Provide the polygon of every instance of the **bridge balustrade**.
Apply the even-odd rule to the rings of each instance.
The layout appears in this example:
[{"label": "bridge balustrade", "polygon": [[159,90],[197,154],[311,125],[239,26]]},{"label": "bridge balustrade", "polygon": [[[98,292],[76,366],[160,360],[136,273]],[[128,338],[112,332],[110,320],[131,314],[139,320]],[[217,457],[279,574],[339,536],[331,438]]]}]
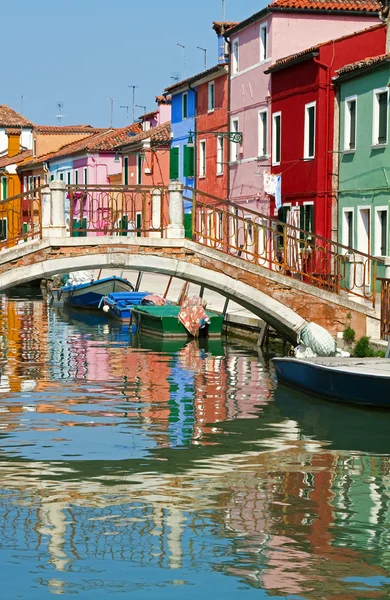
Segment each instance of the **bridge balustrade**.
[{"label": "bridge balustrade", "polygon": [[42,236],[42,215],[41,211],[42,203],[42,192],[43,186],[31,189],[22,193],[0,201],[0,249],[8,248],[33,239],[40,239]]}]

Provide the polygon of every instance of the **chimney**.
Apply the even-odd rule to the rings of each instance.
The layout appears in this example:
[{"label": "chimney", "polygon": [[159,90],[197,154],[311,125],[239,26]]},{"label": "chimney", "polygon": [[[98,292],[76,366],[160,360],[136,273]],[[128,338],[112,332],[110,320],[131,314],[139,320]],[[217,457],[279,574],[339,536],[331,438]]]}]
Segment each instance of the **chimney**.
[{"label": "chimney", "polygon": [[6,131],[8,138],[8,156],[11,157],[15,156],[20,153],[20,144],[21,130],[19,129],[8,129]]}]

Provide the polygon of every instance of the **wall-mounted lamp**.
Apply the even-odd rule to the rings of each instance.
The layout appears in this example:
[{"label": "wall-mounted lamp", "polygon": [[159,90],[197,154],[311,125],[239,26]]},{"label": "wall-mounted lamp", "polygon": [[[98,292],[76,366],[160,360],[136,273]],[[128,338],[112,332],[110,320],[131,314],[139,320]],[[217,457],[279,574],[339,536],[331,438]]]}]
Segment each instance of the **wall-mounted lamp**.
[{"label": "wall-mounted lamp", "polygon": [[120,160],[118,152],[115,153],[114,162],[116,162],[116,163],[120,162]]}]

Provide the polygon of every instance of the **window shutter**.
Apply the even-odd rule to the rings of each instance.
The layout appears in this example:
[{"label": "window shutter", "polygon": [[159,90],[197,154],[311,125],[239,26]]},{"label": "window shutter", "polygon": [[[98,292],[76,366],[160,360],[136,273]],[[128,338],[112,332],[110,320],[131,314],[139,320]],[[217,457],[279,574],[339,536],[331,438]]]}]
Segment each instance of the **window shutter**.
[{"label": "window shutter", "polygon": [[184,176],[187,177],[194,177],[194,146],[190,146],[186,145],[184,147]]},{"label": "window shutter", "polygon": [[177,147],[173,147],[170,151],[170,180],[177,180],[179,177],[179,148]]}]

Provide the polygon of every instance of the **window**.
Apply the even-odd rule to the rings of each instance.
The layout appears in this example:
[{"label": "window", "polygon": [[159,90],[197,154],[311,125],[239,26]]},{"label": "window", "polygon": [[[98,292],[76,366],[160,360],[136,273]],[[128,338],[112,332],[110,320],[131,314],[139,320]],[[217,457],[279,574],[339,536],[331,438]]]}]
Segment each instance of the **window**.
[{"label": "window", "polygon": [[[60,176],[60,180],[63,181],[64,179],[64,175],[61,171]],[[35,188],[34,184],[33,185]]]},{"label": "window", "polygon": [[75,172],[75,181],[74,179],[75,185],[78,185],[78,176],[79,174],[77,169]]},{"label": "window", "polygon": [[265,61],[268,57],[268,29],[267,24],[264,24],[260,26],[260,61]]},{"label": "window", "polygon": [[[238,159],[238,144],[234,142],[231,142],[231,161],[235,163]],[[239,120],[237,119],[233,119],[232,122],[232,132],[237,133],[239,130]]]},{"label": "window", "polygon": [[316,103],[310,103],[305,106],[305,115],[304,148],[304,159],[310,159],[314,158],[315,152],[315,117]]},{"label": "window", "polygon": [[388,250],[388,212],[387,207],[380,207],[376,209],[375,236],[375,256],[387,256]]},{"label": "window", "polygon": [[357,114],[356,110],[357,106],[357,97],[351,98],[346,98],[345,102],[344,131],[344,150],[356,150],[356,120]]},{"label": "window", "polygon": [[33,139],[33,157],[36,157],[37,155],[37,140],[35,139]]},{"label": "window", "polygon": [[179,177],[179,147],[172,147],[170,150],[170,180],[177,180]]},{"label": "window", "polygon": [[6,240],[7,238],[7,218],[4,218],[0,219],[0,240]]},{"label": "window", "polygon": [[267,121],[268,119],[268,115],[267,110],[263,110],[259,112],[258,133],[258,156],[263,157],[267,156],[268,150],[268,125]]},{"label": "window", "polygon": [[313,233],[314,229],[314,204],[310,203],[306,203],[300,207],[300,229],[301,229],[307,232]]},{"label": "window", "polygon": [[23,178],[23,191],[26,192],[28,188],[27,187],[27,178],[25,175]]},{"label": "window", "polygon": [[141,185],[142,183],[142,172],[143,162],[144,156],[141,154],[137,154],[137,185]]},{"label": "window", "polygon": [[2,198],[4,201],[7,197],[7,177],[2,177]]},{"label": "window", "polygon": [[217,168],[216,172],[218,176],[219,175],[223,174],[224,170],[224,140],[223,136],[218,136],[217,139]]},{"label": "window", "polygon": [[275,165],[280,164],[281,158],[281,112],[273,114],[272,140],[272,163]]},{"label": "window", "polygon": [[37,178],[37,184],[39,188],[41,185],[41,178],[39,174]]},{"label": "window", "polygon": [[67,184],[70,185],[71,183],[71,173],[69,172],[67,172]]},{"label": "window", "polygon": [[239,69],[239,39],[237,38],[233,41],[232,60],[232,72],[233,74],[238,73]]},{"label": "window", "polygon": [[[32,190],[33,180],[32,176],[29,176],[28,179],[28,190]],[[53,174],[53,178],[54,180],[54,176]]]},{"label": "window", "polygon": [[199,150],[199,177],[205,177],[206,173],[206,143],[205,139],[200,141]]},{"label": "window", "polygon": [[353,248],[354,244],[353,239],[353,209],[344,209],[343,213],[342,236],[342,242],[344,246],[348,246],[349,248]]},{"label": "window", "polygon": [[374,90],[374,103],[373,126],[373,137],[372,141],[373,145],[378,145],[387,144],[388,115],[388,89]]},{"label": "window", "polygon": [[83,171],[84,177],[84,185],[87,186],[88,184],[88,169],[86,168],[84,168],[84,173]]},{"label": "window", "polygon": [[54,174],[51,174],[50,177],[50,181],[53,181],[54,179]]},{"label": "window", "polygon": [[125,156],[124,159],[124,185],[128,185],[129,181],[129,171],[128,166],[129,160],[127,156]]},{"label": "window", "polygon": [[186,91],[182,96],[182,118],[184,119],[188,118],[188,94]]},{"label": "window", "polygon": [[208,84],[208,109],[209,111],[213,111],[215,107],[215,85],[214,81]]},{"label": "window", "polygon": [[184,146],[184,160],[183,171],[184,177],[194,177],[195,166],[194,163],[194,146],[191,144],[189,144]]}]

